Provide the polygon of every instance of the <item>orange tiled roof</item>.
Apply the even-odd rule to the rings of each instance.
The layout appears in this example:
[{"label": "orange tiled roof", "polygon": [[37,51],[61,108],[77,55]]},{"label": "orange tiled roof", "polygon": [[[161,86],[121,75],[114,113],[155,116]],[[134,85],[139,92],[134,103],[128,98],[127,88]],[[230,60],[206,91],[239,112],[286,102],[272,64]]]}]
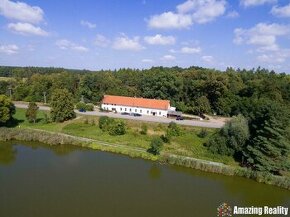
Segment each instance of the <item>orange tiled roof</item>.
[{"label": "orange tiled roof", "polygon": [[136,107],[148,108],[155,109],[168,110],[170,106],[170,101],[168,100],[162,100],[152,99],[142,98],[130,97],[118,96],[108,95],[104,95],[104,97],[102,103],[113,104],[125,106]]}]

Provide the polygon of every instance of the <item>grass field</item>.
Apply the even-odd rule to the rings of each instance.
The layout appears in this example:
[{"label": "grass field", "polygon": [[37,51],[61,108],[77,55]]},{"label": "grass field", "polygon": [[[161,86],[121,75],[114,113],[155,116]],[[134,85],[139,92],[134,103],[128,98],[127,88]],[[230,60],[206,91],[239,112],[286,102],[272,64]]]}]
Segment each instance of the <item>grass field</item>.
[{"label": "grass field", "polygon": [[[149,147],[152,137],[165,134],[167,128],[167,124],[161,124],[149,122],[146,123],[148,130],[147,135],[142,135],[140,134],[142,122],[138,121],[126,120],[127,132],[125,135],[119,136],[112,136],[98,128],[98,117],[92,116],[77,116],[76,119],[62,123],[44,123],[45,111],[38,111],[37,123],[33,124],[28,122],[25,117],[25,109],[21,109],[17,108],[14,118],[18,120],[18,125],[15,127],[26,128],[35,128],[55,132],[59,132],[68,134],[97,140],[116,144],[120,144],[128,146],[139,147],[146,149]],[[182,131],[182,135],[177,137],[173,137],[170,144],[164,144],[163,152],[208,160],[222,162],[231,165],[236,165],[235,161],[231,157],[215,155],[208,151],[202,144],[214,133],[215,129],[206,129],[208,133],[208,137],[202,138],[197,136],[201,129],[197,127],[189,127],[185,126],[181,127]]]}]

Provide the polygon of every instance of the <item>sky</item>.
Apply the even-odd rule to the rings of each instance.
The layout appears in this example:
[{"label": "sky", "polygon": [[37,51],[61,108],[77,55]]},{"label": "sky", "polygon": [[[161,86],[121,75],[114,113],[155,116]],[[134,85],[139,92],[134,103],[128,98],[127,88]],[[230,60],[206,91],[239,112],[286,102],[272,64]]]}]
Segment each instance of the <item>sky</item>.
[{"label": "sky", "polygon": [[33,0],[0,0],[0,65],[25,66],[42,66],[97,70],[103,69],[136,68],[142,69],[154,66],[177,66],[182,67],[199,66],[223,70],[229,67],[251,69],[259,66],[280,72],[290,72],[290,0],[141,0],[51,0],[47,1]]}]

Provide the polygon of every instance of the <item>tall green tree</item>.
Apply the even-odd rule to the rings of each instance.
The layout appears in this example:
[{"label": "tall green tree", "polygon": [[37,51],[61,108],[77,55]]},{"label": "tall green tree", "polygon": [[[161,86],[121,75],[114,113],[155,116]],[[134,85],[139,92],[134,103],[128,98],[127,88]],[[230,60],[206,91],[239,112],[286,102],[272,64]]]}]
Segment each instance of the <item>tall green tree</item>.
[{"label": "tall green tree", "polygon": [[76,115],[74,111],[74,102],[72,94],[66,89],[56,89],[52,94],[50,105],[51,107],[51,113],[50,111],[52,121],[59,122],[61,122],[75,118]]},{"label": "tall green tree", "polygon": [[258,107],[254,113],[251,123],[252,127],[251,131],[252,135],[251,140],[247,148],[248,161],[256,170],[270,172],[278,175],[281,171],[290,169],[288,158],[290,151],[289,130],[288,130],[290,123],[290,117],[289,110],[285,107],[279,104],[271,101],[264,101],[263,99],[263,104]]},{"label": "tall green tree", "polygon": [[13,114],[15,114],[15,107],[10,98],[4,95],[0,95],[0,125],[5,125],[8,121],[12,119]]},{"label": "tall green tree", "polygon": [[27,119],[31,124],[32,122],[35,123],[37,119],[37,113],[39,108],[35,102],[30,102],[28,106],[28,109],[27,109],[25,114]]}]

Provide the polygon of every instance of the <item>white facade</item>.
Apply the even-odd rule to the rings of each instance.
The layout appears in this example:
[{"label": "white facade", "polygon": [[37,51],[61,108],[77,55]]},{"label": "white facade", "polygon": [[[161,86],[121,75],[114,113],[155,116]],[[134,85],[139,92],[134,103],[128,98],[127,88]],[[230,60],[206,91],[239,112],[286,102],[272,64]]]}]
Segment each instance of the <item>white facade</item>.
[{"label": "white facade", "polygon": [[126,112],[127,113],[137,113],[142,115],[146,115],[163,117],[167,117],[168,110],[164,110],[148,108],[140,107],[135,107],[125,106],[113,104],[104,103],[100,105],[103,110],[112,111],[114,111],[118,113]]}]

